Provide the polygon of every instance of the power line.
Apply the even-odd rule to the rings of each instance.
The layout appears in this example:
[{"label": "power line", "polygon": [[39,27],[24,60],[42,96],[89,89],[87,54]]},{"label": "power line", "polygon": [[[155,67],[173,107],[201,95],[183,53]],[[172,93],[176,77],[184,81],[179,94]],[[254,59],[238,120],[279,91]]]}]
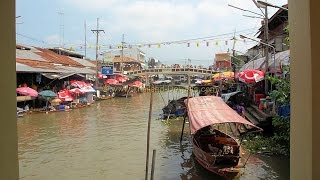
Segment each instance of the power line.
[{"label": "power line", "polygon": [[46,44],[50,44],[42,40],[40,40],[30,36],[18,33],[15,34],[31,40],[39,42]]}]

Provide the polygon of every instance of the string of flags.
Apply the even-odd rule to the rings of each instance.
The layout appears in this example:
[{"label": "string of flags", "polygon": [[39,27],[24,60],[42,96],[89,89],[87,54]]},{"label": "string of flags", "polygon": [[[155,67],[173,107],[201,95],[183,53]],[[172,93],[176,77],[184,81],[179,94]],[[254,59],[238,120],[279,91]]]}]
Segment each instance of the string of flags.
[{"label": "string of flags", "polygon": [[[140,48],[146,47],[149,48],[160,48],[164,46],[173,45],[181,45],[185,44],[187,48],[188,47],[204,47],[217,46],[224,45],[228,46],[228,45],[233,43],[234,40],[230,38],[231,39],[209,40],[195,41],[175,42],[171,42],[151,43],[147,43],[133,44],[129,44],[121,45],[123,44],[113,45],[99,45],[98,49],[114,49],[129,48],[129,49],[137,47]],[[96,45],[92,44],[87,44],[87,49],[95,49],[96,47]],[[79,49],[83,49],[86,47],[83,45],[81,45],[77,47],[71,47],[72,49],[76,48]],[[235,40],[236,41],[240,41],[245,42],[247,41],[236,39]]]}]

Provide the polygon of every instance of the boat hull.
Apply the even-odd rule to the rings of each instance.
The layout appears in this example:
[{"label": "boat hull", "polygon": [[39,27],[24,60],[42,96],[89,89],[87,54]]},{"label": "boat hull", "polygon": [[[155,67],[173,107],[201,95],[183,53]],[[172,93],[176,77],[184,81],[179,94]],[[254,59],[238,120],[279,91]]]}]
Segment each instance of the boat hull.
[{"label": "boat hull", "polygon": [[[199,164],[207,170],[218,175],[223,177],[226,179],[232,179],[238,175],[240,171],[240,167],[238,165],[240,157],[239,155],[240,153],[239,145],[237,144],[236,140],[221,132],[216,130],[222,137],[204,135],[206,136],[203,139],[203,135],[196,136],[192,135],[193,143],[193,153],[196,160]],[[224,146],[233,147],[232,153],[226,153],[222,151],[223,148],[220,148],[221,150],[219,153],[214,153],[206,147],[211,143],[215,143],[217,146],[215,147],[222,147]]]}]

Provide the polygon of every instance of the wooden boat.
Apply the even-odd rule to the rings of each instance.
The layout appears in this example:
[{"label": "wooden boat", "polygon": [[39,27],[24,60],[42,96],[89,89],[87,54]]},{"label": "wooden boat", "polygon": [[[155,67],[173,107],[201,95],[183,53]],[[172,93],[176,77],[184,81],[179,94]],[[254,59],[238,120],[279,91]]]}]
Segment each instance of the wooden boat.
[{"label": "wooden boat", "polygon": [[46,110],[48,111],[41,109],[42,110],[36,109],[38,110],[33,109],[35,110],[31,110],[27,113],[47,113],[45,114],[51,113],[64,112],[68,112],[72,110],[73,109],[59,110]]},{"label": "wooden boat", "polygon": [[237,139],[222,131],[218,130],[216,126],[230,123],[247,125],[248,126],[252,126],[252,129],[262,130],[240,116],[223,101],[221,97],[213,96],[200,96],[185,100],[186,103],[192,139],[193,149],[193,153],[197,162],[206,169],[227,179],[232,179],[239,173],[241,166],[238,164],[241,156],[240,148],[240,144]]},{"label": "wooden boat", "polygon": [[163,118],[166,119],[170,117],[181,117],[185,114],[185,110],[186,108],[184,102],[185,99],[187,99],[187,97],[183,97],[176,100],[170,100],[168,104],[162,109],[163,111]]}]

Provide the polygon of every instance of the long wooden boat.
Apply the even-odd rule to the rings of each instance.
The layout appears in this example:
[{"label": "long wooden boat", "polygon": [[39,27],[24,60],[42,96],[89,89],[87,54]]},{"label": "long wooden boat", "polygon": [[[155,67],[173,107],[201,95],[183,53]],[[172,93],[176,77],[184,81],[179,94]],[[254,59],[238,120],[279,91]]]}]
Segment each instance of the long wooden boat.
[{"label": "long wooden boat", "polygon": [[261,130],[261,129],[237,114],[234,110],[229,107],[220,97],[214,96],[200,96],[184,100],[186,104],[192,139],[193,149],[193,153],[197,162],[206,169],[227,179],[232,179],[237,176],[240,170],[239,162],[241,155],[239,141],[235,138],[226,133],[219,130],[217,126],[229,123],[242,124],[254,127],[251,129]]},{"label": "long wooden boat", "polygon": [[181,117],[185,114],[185,110],[186,108],[184,102],[185,99],[187,99],[187,97],[182,97],[176,100],[170,100],[166,106],[162,109],[163,113],[163,118],[166,119],[170,117]]}]

